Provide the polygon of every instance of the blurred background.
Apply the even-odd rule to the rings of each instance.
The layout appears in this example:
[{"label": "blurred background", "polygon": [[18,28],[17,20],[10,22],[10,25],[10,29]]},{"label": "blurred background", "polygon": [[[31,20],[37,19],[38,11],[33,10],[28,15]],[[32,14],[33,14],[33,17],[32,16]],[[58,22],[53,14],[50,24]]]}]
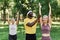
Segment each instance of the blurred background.
[{"label": "blurred background", "polygon": [[[19,20],[18,31],[18,35],[17,33],[18,37],[17,40],[25,40],[25,35],[24,24],[24,20],[26,17],[27,12],[30,10],[32,10],[35,17],[38,17],[39,13],[39,1],[41,3],[42,7],[42,15],[46,14],[47,16],[49,12],[49,5],[48,7],[49,2],[50,2],[52,9],[52,23],[51,34],[52,40],[60,40],[60,0],[0,0],[0,40],[8,40],[9,27],[7,21],[8,14],[10,19],[11,18],[14,17],[16,20],[17,14],[18,12],[19,16]],[[37,36],[37,40],[41,40],[41,29],[38,23],[37,28],[37,34],[36,32]]]}]

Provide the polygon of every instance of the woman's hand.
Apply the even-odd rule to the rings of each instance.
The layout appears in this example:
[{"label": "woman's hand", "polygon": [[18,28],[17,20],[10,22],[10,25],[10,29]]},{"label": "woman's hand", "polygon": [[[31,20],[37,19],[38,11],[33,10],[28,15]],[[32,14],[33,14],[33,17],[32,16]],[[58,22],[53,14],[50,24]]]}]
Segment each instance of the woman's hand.
[{"label": "woman's hand", "polygon": [[39,5],[40,9],[42,7],[40,2]]},{"label": "woman's hand", "polygon": [[41,3],[39,3],[39,15],[41,15],[41,7],[42,9]]},{"label": "woman's hand", "polygon": [[51,16],[51,6],[49,2],[49,16]]},{"label": "woman's hand", "polygon": [[19,12],[17,12],[17,19],[16,23],[18,26],[19,22]]},{"label": "woman's hand", "polygon": [[49,9],[51,9],[51,6],[49,2]]}]

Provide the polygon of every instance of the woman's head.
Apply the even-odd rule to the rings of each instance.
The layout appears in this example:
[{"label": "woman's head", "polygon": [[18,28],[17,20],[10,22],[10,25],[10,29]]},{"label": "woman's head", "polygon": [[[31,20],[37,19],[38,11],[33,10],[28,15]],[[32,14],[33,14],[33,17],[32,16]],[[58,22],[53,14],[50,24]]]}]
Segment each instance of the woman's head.
[{"label": "woman's head", "polygon": [[48,17],[49,16],[45,15],[43,17],[43,23],[47,23],[48,21]]},{"label": "woman's head", "polygon": [[12,25],[13,24],[15,23],[15,19],[13,17],[11,20]]}]

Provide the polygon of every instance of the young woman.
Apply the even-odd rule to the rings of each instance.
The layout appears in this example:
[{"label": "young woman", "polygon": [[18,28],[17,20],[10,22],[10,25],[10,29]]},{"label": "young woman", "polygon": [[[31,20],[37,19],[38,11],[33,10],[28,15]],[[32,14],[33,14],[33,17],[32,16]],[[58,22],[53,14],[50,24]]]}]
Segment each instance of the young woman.
[{"label": "young woman", "polygon": [[[40,15],[41,17],[40,17],[41,30],[42,30],[42,39],[41,40],[51,40],[51,37],[50,37],[50,29],[51,29],[51,7],[49,2],[49,15],[48,16],[47,15],[44,15],[43,17],[41,16],[41,7],[40,7]],[[41,6],[41,5],[40,6]]]},{"label": "young woman", "polygon": [[18,17],[17,16],[17,20],[15,24],[15,19],[13,17],[10,22],[9,17],[8,15],[8,19],[9,29],[9,40],[17,40],[17,29],[18,21]]}]

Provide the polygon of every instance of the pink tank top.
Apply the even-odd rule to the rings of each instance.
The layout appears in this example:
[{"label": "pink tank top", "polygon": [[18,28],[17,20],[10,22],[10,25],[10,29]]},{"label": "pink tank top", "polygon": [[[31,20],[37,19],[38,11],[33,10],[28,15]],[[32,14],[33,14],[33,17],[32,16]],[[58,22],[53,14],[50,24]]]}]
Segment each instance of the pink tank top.
[{"label": "pink tank top", "polygon": [[41,31],[42,29],[42,34],[46,33],[47,34],[51,33],[50,32],[50,26],[47,24],[46,26],[42,25]]}]

